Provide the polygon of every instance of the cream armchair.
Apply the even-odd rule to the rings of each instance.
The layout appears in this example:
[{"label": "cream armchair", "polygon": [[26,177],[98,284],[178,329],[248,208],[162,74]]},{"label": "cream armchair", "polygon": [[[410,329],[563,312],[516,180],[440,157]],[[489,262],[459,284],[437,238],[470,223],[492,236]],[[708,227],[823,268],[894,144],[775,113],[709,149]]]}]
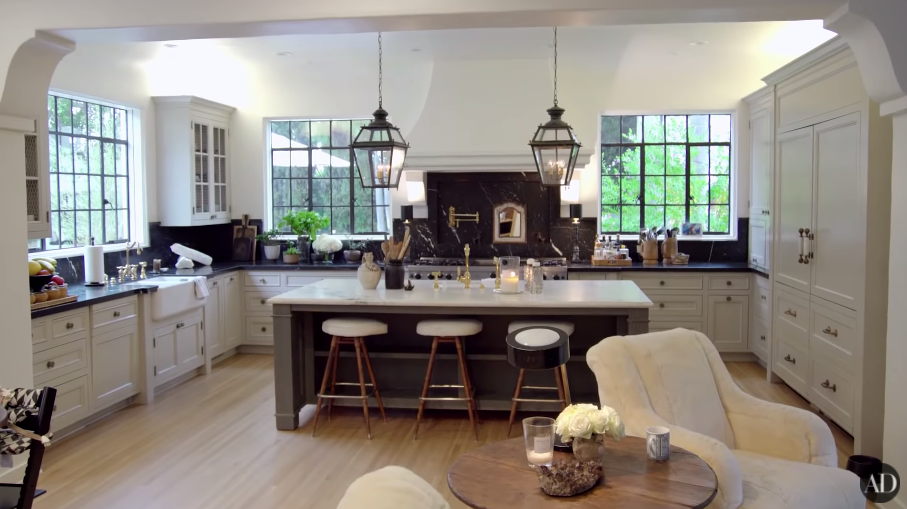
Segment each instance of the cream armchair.
[{"label": "cream armchair", "polygon": [[661,425],[671,428],[671,443],[695,453],[705,460],[717,474],[719,492],[709,508],[782,509],[863,509],[866,505],[856,475],[837,467],[836,445],[829,428],[818,416],[807,411],[758,399],[742,391],[733,380],[710,340],[703,334],[682,329],[664,332],[607,338],[587,351],[587,362],[597,379],[601,403],[615,408],[624,421],[628,435],[644,437],[647,426]]}]

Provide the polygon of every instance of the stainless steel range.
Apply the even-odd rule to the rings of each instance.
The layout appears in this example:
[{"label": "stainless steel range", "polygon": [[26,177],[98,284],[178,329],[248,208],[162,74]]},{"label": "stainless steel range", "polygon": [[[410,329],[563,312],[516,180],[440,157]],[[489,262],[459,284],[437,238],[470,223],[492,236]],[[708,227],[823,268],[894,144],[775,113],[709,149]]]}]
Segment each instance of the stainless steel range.
[{"label": "stainless steel range", "polygon": [[[412,262],[408,268],[410,278],[417,280],[427,279],[432,281],[435,277],[433,273],[440,273],[442,278],[446,280],[455,280],[457,276],[457,268],[465,272],[465,260],[461,258],[422,257]],[[544,280],[567,280],[567,263],[566,258],[535,258],[542,265]],[[470,258],[470,269],[471,277],[474,281],[479,279],[495,277],[494,259]],[[526,260],[522,259],[520,263],[524,266]]]}]

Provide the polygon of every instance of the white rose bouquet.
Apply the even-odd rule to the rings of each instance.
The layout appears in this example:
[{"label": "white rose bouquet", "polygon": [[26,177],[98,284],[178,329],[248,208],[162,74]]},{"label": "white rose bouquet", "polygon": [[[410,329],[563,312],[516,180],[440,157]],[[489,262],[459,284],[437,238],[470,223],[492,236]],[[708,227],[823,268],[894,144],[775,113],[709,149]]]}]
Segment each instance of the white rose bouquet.
[{"label": "white rose bouquet", "polygon": [[612,408],[604,406],[600,409],[596,406],[591,404],[574,404],[564,409],[557,418],[555,424],[555,432],[561,436],[564,443],[568,443],[577,438],[590,439],[594,435],[606,435],[617,441],[621,440],[625,435],[625,428],[617,412]]},{"label": "white rose bouquet", "polygon": [[324,234],[317,237],[312,246],[315,251],[322,254],[328,254],[337,252],[342,249],[342,241],[330,235]]}]

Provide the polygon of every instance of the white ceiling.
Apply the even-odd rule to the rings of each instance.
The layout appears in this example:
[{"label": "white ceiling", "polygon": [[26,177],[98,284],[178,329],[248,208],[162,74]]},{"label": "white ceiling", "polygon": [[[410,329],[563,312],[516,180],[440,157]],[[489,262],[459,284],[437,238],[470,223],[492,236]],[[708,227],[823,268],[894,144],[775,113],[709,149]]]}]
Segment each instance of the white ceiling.
[{"label": "white ceiling", "polygon": [[[676,64],[677,60],[716,61],[744,58],[770,60],[772,65],[782,65],[835,35],[823,29],[820,21],[798,21],[794,22],[727,23],[621,26],[564,27],[559,29],[559,58],[563,61],[579,61],[600,65],[616,62],[655,66],[664,61]],[[479,29],[395,32],[383,34],[385,62],[401,59],[460,60],[529,59],[550,58],[552,53],[552,30],[547,28]],[[175,48],[164,48],[163,43],[125,43],[136,57],[152,57],[160,51],[175,52],[197,51],[216,48],[237,58],[261,64],[268,61],[309,63],[316,62],[375,62],[377,51],[376,33],[361,34],[314,34],[225,39],[174,41]],[[277,56],[288,51],[291,55]]]}]

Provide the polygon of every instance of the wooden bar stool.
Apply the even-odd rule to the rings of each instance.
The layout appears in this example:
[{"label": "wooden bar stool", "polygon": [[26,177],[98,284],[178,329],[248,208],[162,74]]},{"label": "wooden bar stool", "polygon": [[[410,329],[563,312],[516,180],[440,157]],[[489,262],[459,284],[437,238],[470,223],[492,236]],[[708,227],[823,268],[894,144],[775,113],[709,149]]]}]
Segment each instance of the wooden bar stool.
[{"label": "wooden bar stool", "polygon": [[[361,318],[331,318],[323,322],[322,327],[323,332],[332,335],[330,350],[318,398],[313,425],[312,437],[315,435],[323,399],[328,399],[328,416],[330,421],[334,399],[361,399],[368,439],[371,439],[368,400],[371,394],[366,391],[371,386],[383,419],[387,421],[377,382],[366,347],[365,337],[386,334],[388,329],[386,324],[376,320]],[[358,370],[359,382],[337,382],[337,366],[339,362],[341,345],[354,345]],[[343,395],[335,394],[336,386],[360,386],[360,395]],[[363,359],[367,370],[372,383],[365,383],[363,369]],[[326,392],[330,381],[330,393]]]},{"label": "wooden bar stool", "polygon": [[[520,368],[513,398],[509,420],[508,433],[509,438],[520,402],[551,403],[559,403],[562,409],[572,404],[567,373],[566,363],[553,368],[556,387],[546,386],[523,386],[526,369]],[[512,333],[518,330],[536,327],[551,327],[561,330],[569,336],[575,331],[574,323],[553,321],[546,322],[540,321],[514,321],[508,327],[508,333]],[[557,391],[558,399],[522,398],[521,394],[523,389],[542,391],[550,390]]]},{"label": "wooden bar stool", "polygon": [[[426,401],[466,401],[470,420],[473,427],[476,439],[478,441],[477,410],[474,398],[474,389],[470,380],[462,341],[463,337],[478,334],[482,329],[482,322],[475,320],[425,320],[417,323],[417,334],[433,338],[430,356],[421,396],[414,433],[414,441],[417,437]],[[438,348],[441,343],[453,343],[456,347],[459,368],[462,384],[431,385],[431,379]],[[464,397],[428,397],[428,389],[463,389]]]}]

